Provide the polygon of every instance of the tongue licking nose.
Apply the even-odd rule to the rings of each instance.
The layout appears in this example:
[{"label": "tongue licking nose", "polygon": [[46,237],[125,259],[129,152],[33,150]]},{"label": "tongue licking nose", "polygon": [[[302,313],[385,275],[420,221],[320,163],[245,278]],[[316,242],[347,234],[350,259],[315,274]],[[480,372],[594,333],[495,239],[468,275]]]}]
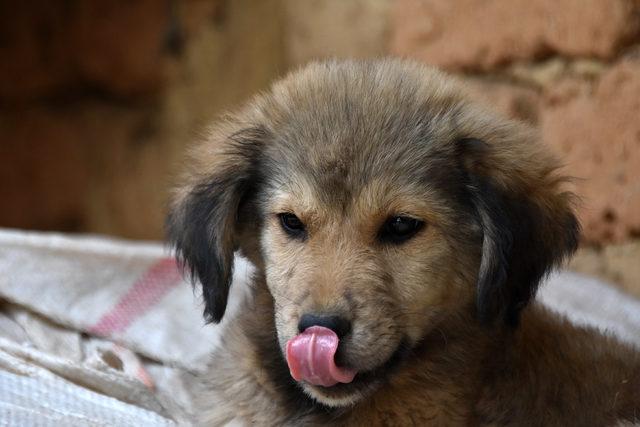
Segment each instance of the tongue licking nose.
[{"label": "tongue licking nose", "polygon": [[351,369],[338,367],[335,363],[334,358],[339,343],[339,339],[335,332],[328,328],[320,326],[311,326],[302,333],[288,341],[286,351],[287,362],[292,376],[296,381],[303,380],[311,384],[327,387],[340,383],[350,383],[356,375],[356,371]]}]

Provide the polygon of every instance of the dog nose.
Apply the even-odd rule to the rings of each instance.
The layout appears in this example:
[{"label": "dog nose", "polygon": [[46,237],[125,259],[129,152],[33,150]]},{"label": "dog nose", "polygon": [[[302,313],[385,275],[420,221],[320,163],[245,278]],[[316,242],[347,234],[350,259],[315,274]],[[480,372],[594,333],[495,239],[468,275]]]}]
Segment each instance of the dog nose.
[{"label": "dog nose", "polygon": [[332,330],[337,334],[338,338],[342,338],[350,332],[351,326],[350,321],[342,317],[333,315],[304,314],[300,319],[298,326],[299,333],[312,326],[320,326],[328,328]]}]

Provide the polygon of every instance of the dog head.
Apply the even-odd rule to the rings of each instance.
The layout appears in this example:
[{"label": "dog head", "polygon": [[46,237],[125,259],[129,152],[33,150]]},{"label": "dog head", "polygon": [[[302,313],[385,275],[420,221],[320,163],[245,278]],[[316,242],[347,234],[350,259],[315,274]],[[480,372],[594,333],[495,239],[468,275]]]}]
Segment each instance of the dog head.
[{"label": "dog head", "polygon": [[202,284],[206,318],[218,322],[226,310],[235,250],[239,249],[257,266],[274,301],[274,320],[283,357],[288,356],[292,373],[306,368],[292,365],[297,345],[308,350],[308,340],[321,340],[328,348],[317,353],[327,384],[298,371],[301,387],[317,401],[330,406],[349,405],[379,386],[394,366],[445,318],[471,312],[479,322],[489,327],[505,323],[515,328],[520,310],[531,300],[542,277],[576,248],[578,229],[569,194],[560,190],[562,179],[554,174],[557,164],[537,143],[535,134],[525,126],[488,113],[467,101],[456,83],[433,69],[402,61],[314,63],[276,83],[271,91],[252,100],[244,109],[215,126],[207,139],[195,152],[184,186],[177,192],[168,221],[169,234],[180,258]]}]

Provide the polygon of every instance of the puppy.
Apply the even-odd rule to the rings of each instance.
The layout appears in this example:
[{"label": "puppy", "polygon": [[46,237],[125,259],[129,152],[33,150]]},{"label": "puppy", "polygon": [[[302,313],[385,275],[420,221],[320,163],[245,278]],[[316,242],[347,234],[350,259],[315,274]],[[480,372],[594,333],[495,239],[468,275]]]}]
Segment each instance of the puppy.
[{"label": "puppy", "polygon": [[536,141],[536,135],[526,126],[494,115],[467,101],[459,84],[434,69],[398,60],[314,63],[290,75],[215,126],[194,153],[182,186],[176,192],[168,220],[168,233],[180,259],[202,286],[207,321],[219,322],[225,314],[236,249],[256,266],[249,297],[235,317],[224,322],[223,346],[214,356],[199,396],[201,424],[217,426],[236,420],[249,425],[424,425],[601,426],[640,420],[640,357],[638,351],[592,329],[574,326],[532,301],[541,278],[575,250],[580,228],[572,210],[572,195],[562,189],[564,178],[556,174],[557,163]]}]

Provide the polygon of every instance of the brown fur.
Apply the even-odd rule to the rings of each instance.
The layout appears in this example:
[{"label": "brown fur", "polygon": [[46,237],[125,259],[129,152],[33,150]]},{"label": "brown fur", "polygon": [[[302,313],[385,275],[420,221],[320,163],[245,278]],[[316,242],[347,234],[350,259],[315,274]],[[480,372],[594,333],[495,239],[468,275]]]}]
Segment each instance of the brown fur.
[{"label": "brown fur", "polygon": [[[391,60],[367,62],[333,62],[313,64],[276,83],[271,91],[252,100],[242,111],[217,124],[194,153],[183,187],[177,191],[168,222],[169,233],[181,259],[202,284],[206,319],[220,321],[225,311],[236,248],[258,267],[249,297],[238,314],[224,323],[223,348],[216,353],[201,392],[199,417],[203,424],[220,425],[234,419],[257,425],[584,425],[597,426],[640,420],[640,357],[638,351],[590,329],[576,327],[532,301],[541,278],[575,249],[579,228],[571,208],[571,195],[562,191],[563,178],[555,174],[557,163],[536,141],[536,135],[523,125],[495,116],[468,102],[459,84],[434,70],[413,63]],[[287,340],[295,336],[302,313],[337,313],[351,321],[353,330],[341,340],[336,362],[359,370],[355,382],[326,388],[296,382],[290,377],[283,353]],[[427,223],[412,239],[397,245],[379,240],[379,229],[393,215],[410,215]],[[282,230],[277,214],[292,212],[307,226],[305,239],[294,239]]]}]

